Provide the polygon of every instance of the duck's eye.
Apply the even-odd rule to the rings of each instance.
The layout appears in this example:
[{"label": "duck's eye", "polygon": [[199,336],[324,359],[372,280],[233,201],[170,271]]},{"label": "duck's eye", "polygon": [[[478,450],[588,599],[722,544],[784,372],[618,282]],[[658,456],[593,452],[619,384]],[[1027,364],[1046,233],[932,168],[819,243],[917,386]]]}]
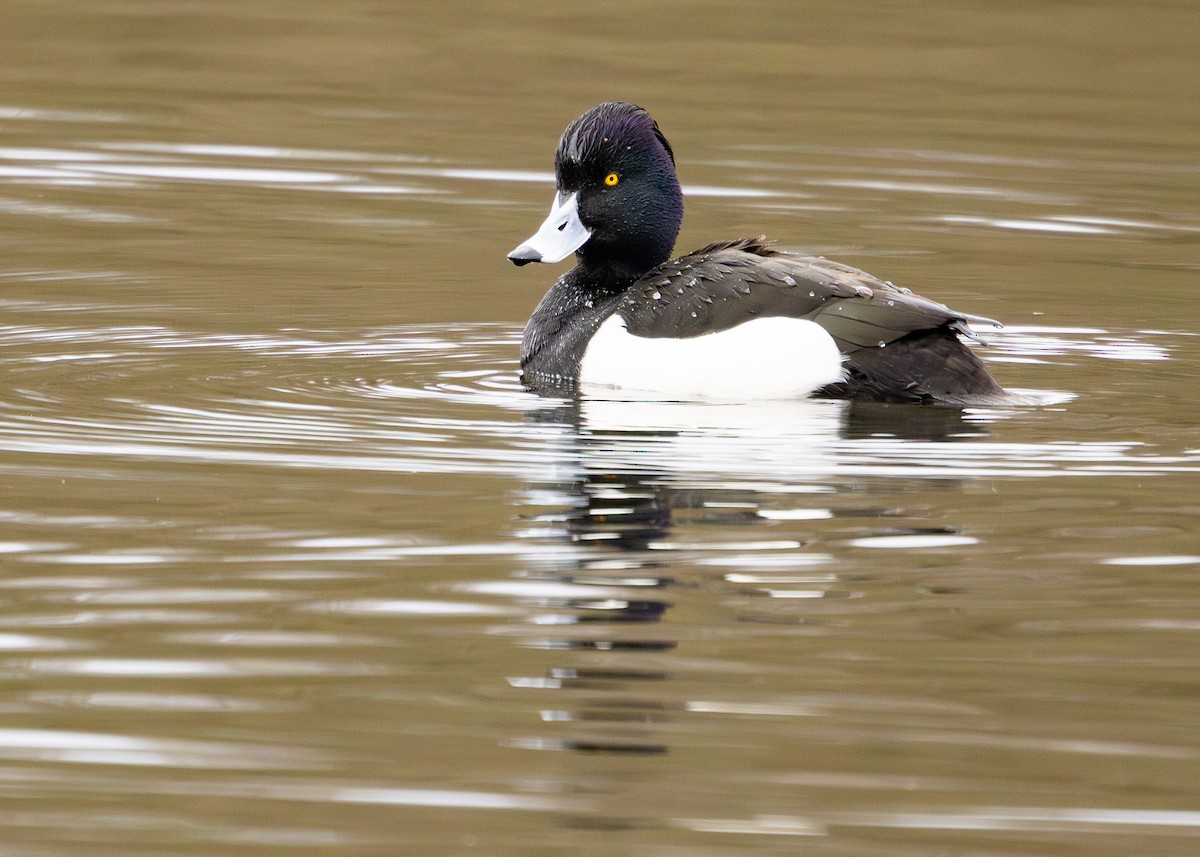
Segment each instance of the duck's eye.
[{"label": "duck's eye", "polygon": [[619,183],[619,178],[618,174],[614,172],[609,172],[604,179],[604,184],[610,187],[615,186]]}]

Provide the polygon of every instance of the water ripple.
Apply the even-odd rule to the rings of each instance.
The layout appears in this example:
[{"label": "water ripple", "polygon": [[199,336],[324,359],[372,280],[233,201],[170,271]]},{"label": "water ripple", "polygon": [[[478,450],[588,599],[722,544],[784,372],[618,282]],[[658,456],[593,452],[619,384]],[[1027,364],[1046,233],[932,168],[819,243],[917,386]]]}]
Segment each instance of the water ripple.
[{"label": "water ripple", "polygon": [[316,760],[313,755],[294,748],[274,747],[260,743],[251,745],[44,729],[2,728],[0,732],[0,758],[95,764],[217,769],[280,769],[308,767]]},{"label": "water ripple", "polygon": [[[500,325],[393,328],[334,338],[298,331],[276,335],[192,334],[155,326],[100,328],[26,325],[0,328],[0,347],[16,384],[0,407],[0,449],[29,454],[231,462],[264,466],[418,473],[483,473],[525,476],[545,470],[548,452],[569,438],[565,423],[537,418],[560,404],[522,391],[511,362],[520,331]],[[995,474],[1042,476],[1195,471],[1195,457],[1154,451],[1138,440],[1005,442],[956,436],[952,443],[887,436],[845,437],[846,403],[818,401],[743,405],[585,401],[579,414],[590,464],[620,471],[630,465],[683,473],[691,462],[704,462],[707,472],[732,475],[860,473],[887,476],[961,476]],[[1006,329],[992,336],[992,360],[1049,363],[1063,356],[1130,361],[1169,360],[1171,339],[1159,334],[1026,326]],[[45,545],[9,543],[10,553],[42,552],[46,562],[86,565],[156,563],[184,557],[153,552],[53,552]],[[205,367],[220,370],[181,388],[159,389],[153,373],[162,352],[183,349],[205,353]],[[86,386],[69,381],[86,367],[142,365],[144,390],[122,385],[120,394],[89,399]],[[1009,419],[1021,409],[971,409],[964,416],[966,424]],[[342,545],[343,553],[396,551],[397,545]],[[40,375],[54,372],[54,389],[75,392],[46,397]],[[1042,394],[1045,402],[1066,402],[1068,394]],[[259,377],[270,378],[267,386],[252,390]]]},{"label": "water ripple", "polygon": [[[1029,169],[1090,172],[1096,165],[1000,158],[970,153],[788,147],[794,160],[743,159],[707,161],[708,168],[734,172],[729,184],[686,184],[684,194],[693,197],[718,197],[783,211],[842,211],[855,204],[853,193],[924,197],[939,208],[952,200],[959,210],[916,214],[910,221],[1004,232],[1014,230],[1070,237],[1103,237],[1155,232],[1187,234],[1200,231],[1200,223],[1172,212],[1097,213],[1099,202],[1041,188],[1028,178]],[[478,197],[478,191],[465,191],[462,185],[554,184],[549,171],[449,163],[424,154],[292,148],[221,143],[102,142],[88,147],[0,147],[0,184],[99,187],[206,184],[389,196],[404,195],[436,204]],[[112,223],[141,223],[150,218],[128,213],[23,200],[0,200],[0,210],[62,219]],[[121,121],[119,116],[0,107],[0,117],[56,121]],[[1108,164],[1107,169],[1136,172],[1146,164]],[[995,213],[967,207],[989,205],[1004,206]]]}]

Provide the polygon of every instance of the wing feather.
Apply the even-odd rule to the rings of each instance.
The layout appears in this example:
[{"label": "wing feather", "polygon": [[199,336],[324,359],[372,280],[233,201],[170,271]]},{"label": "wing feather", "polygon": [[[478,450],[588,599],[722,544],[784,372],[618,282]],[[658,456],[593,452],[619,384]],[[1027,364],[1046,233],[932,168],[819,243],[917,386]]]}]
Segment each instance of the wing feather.
[{"label": "wing feather", "polygon": [[946,327],[963,333],[967,321],[996,323],[957,312],[855,268],[819,257],[773,250],[762,236],[713,244],[662,265],[629,290],[617,308],[633,334],[650,337],[689,337],[726,329],[756,317],[785,316],[810,319],[828,330],[844,353],[886,345],[915,332]]}]

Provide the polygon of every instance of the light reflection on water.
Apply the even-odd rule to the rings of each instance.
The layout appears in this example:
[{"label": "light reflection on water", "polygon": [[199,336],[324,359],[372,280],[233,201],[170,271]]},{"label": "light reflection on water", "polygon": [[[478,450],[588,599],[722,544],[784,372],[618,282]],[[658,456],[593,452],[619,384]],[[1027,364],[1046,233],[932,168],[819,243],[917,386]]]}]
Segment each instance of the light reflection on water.
[{"label": "light reflection on water", "polygon": [[[806,211],[839,210],[855,204],[845,192],[931,195],[941,201],[957,198],[997,206],[997,213],[952,212],[919,218],[929,229],[950,227],[1088,237],[1129,236],[1158,233],[1182,236],[1200,233],[1200,220],[1174,212],[1147,212],[1145,217],[1131,217],[1122,212],[1097,213],[1095,203],[1080,192],[1030,191],[1027,168],[1064,171],[1068,164],[1004,160],[953,152],[844,149],[824,153],[836,166],[828,167],[832,175],[797,174],[792,164],[761,161],[708,161],[712,165],[737,168],[746,174],[745,184],[730,186],[684,183],[685,197],[739,199],[763,209]],[[441,163],[426,155],[318,150],[225,144],[109,142],[90,149],[0,147],[0,184],[136,189],[142,185],[204,183],[386,196],[410,196],[434,204],[473,202],[479,186],[525,183],[553,186],[552,172]],[[0,198],[0,212],[87,222],[137,225],[154,222],[157,218],[114,210]],[[872,163],[869,178],[847,177],[856,170],[852,163],[891,160],[904,166],[891,169]],[[1108,165],[1113,169],[1138,170],[1139,164]],[[1013,216],[1013,204],[1024,208],[1024,216]],[[502,188],[491,188],[488,192],[499,196]]]},{"label": "light reflection on water", "polygon": [[[945,675],[966,677],[985,666],[1004,687],[1024,686],[1009,673],[1041,672],[1088,700],[1092,654],[1059,642],[1116,632],[1191,636],[1197,626],[1177,613],[1067,621],[1030,605],[1004,554],[1019,550],[991,531],[970,487],[993,480],[1153,479],[1199,471],[1190,451],[1156,446],[1137,434],[1101,439],[1009,430],[1080,406],[1069,394],[1045,394],[1046,406],[963,412],[811,402],[757,406],[538,400],[519,389],[510,361],[519,330],[501,325],[394,328],[350,334],[198,335],[160,327],[103,329],[27,325],[3,330],[7,365],[21,378],[0,418],[7,473],[18,477],[75,457],[91,466],[212,464],[357,473],[472,475],[519,484],[521,517],[510,539],[441,541],[417,532],[208,525],[199,532],[160,517],[7,509],[4,520],[44,535],[4,541],[5,557],[29,573],[5,580],[1,670],[34,685],[15,700],[18,713],[54,712],[66,728],[41,728],[33,715],[0,732],[0,754],[8,763],[111,771],[105,776],[71,773],[72,789],[115,796],[247,801],[266,820],[295,805],[545,814],[574,824],[776,839],[886,830],[1040,832],[1062,837],[1115,829],[1133,834],[1193,838],[1200,826],[1192,812],[1119,806],[1104,788],[1082,809],[1019,801],[1051,759],[1192,766],[1199,758],[1189,742],[1106,735],[1068,717],[1059,730],[1030,724],[1018,713],[1003,734],[989,727],[999,703],[985,692],[942,699],[901,668],[877,670],[877,659],[925,660]],[[487,649],[482,705],[503,712],[502,725],[483,736],[492,753],[515,754],[497,774],[469,775],[460,787],[425,763],[348,773],[368,748],[330,745],[318,728],[292,728],[284,744],[243,725],[239,741],[215,738],[243,717],[298,723],[312,703],[291,693],[297,682],[326,683],[334,699],[403,706],[424,745],[463,740],[458,717],[428,734],[441,709],[477,722],[481,701],[439,690],[430,663],[410,651],[425,643]],[[994,335],[987,356],[1027,361],[1052,384],[1059,361],[1169,362],[1177,338],[1170,334],[1025,327]],[[559,763],[552,777],[512,776],[527,756],[643,761],[676,755],[713,768],[721,790],[741,788],[746,800],[678,789],[662,778]],[[900,787],[889,764],[839,763],[827,748],[881,746],[901,758],[977,755],[1030,773],[993,776],[971,764],[957,777],[908,775]],[[1073,546],[1109,568],[1188,568],[1195,555],[1129,551],[1119,542]],[[747,784],[739,753],[779,745],[794,741],[815,757]],[[208,738],[183,738],[168,724],[85,729],[71,713],[212,720]],[[97,394],[62,380],[100,367],[146,365],[137,388]],[[155,382],[158,354],[198,353],[208,374],[189,387]],[[1102,671],[1188,669],[1188,657],[1134,651],[1106,656]],[[936,604],[986,612],[990,631],[959,645]],[[1073,601],[1090,585],[1077,569],[1053,591]],[[1027,651],[1017,663],[997,653],[992,641],[1016,635]],[[307,833],[281,826],[268,841],[338,836],[329,825]],[[145,636],[148,645],[113,644],[100,629]],[[216,825],[214,840],[240,840],[252,832]],[[148,784],[124,772],[149,768],[164,772]],[[189,769],[220,775],[197,783],[176,778]],[[800,644],[810,650],[799,665],[782,653]],[[979,579],[961,570],[963,562],[994,569]],[[264,607],[277,617],[267,628],[251,618]],[[55,393],[39,389],[42,373],[56,373]],[[387,581],[416,572],[415,586]],[[114,547],[113,532],[138,541]]]},{"label": "light reflection on water", "polygon": [[304,761],[303,754],[292,748],[273,748],[263,745],[236,745],[169,739],[151,739],[120,735],[29,729],[0,729],[0,758],[107,765],[157,766],[177,768],[261,769],[308,767],[314,760]]},{"label": "light reflection on water", "polygon": [[[322,190],[370,194],[415,194],[433,197],[454,191],[428,186],[394,184],[392,176],[458,181],[553,184],[553,172],[446,166],[397,166],[417,162],[429,162],[428,158],[400,155],[383,155],[349,151],[335,152],[208,144],[136,144],[109,144],[100,151],[0,148],[0,181],[54,185],[112,187],[141,182],[201,182],[291,187],[300,190]],[[106,222],[141,222],[141,218],[118,213],[26,204],[18,210],[24,213]],[[685,194],[696,197],[773,198],[787,194],[763,188],[752,188],[686,185]],[[225,165],[230,158],[238,162],[279,161],[289,164],[341,164],[342,171],[312,169]],[[148,162],[138,159],[148,154],[164,156],[167,162]],[[215,164],[188,163],[197,157],[215,160]],[[358,165],[353,173],[345,165]],[[6,160],[20,166],[3,165]]]},{"label": "light reflection on water", "polygon": [[[88,404],[22,387],[0,423],[6,449],[14,452],[216,461],[277,466],[416,472],[503,472],[522,477],[545,461],[545,441],[563,432],[555,423],[523,418],[554,407],[522,391],[508,360],[520,333],[517,329],[483,325],[472,328],[384,330],[353,340],[325,341],[302,337],[192,335],[160,328],[91,329],[10,327],[0,331],[8,365],[154,365],[159,351],[204,349],[234,383],[251,363],[261,372],[263,359],[280,364],[262,398],[219,396],[175,395],[179,402],[116,397]],[[590,439],[586,454],[617,470],[624,464],[686,471],[699,460],[708,474],[797,473],[827,472],[932,476],[1085,474],[1092,470],[1190,471],[1196,463],[1189,456],[1152,453],[1138,440],[1020,442],[971,441],[972,427],[1010,418],[1023,409],[968,409],[964,414],[918,413],[931,430],[951,432],[949,448],[943,439],[923,440],[877,432],[845,438],[845,426],[870,417],[871,408],[849,408],[842,402],[703,404],[585,400],[576,419]],[[1166,360],[1169,347],[1160,335],[1022,326],[991,336],[996,361],[1044,363],[1063,354],[1128,361]],[[297,360],[333,360],[369,359],[374,372],[395,368],[408,376],[431,359],[449,365],[433,377],[411,379],[288,375]],[[396,410],[392,402],[461,404],[513,413],[516,419],[497,419],[478,412],[456,420],[414,409]],[[1024,391],[1052,408],[1071,400],[1072,394]],[[111,563],[157,562],[157,557],[115,554]]]},{"label": "light reflection on water", "polygon": [[[1025,760],[1059,755],[1195,763],[1191,746],[1049,732],[997,736],[982,724],[989,701],[943,702],[904,679],[867,697],[846,693],[845,682],[865,668],[842,662],[837,648],[873,638],[918,654],[945,636],[937,618],[901,619],[913,593],[886,594],[890,575],[932,600],[993,587],[990,621],[1027,641],[1116,630],[1189,635],[1195,625],[1150,617],[1062,624],[1022,606],[1019,623],[1001,605],[1016,596],[995,553],[1025,550],[990,535],[969,487],[997,479],[1145,479],[1200,472],[1189,450],[1157,448],[1144,436],[1028,439],[1006,429],[1079,407],[1071,394],[1044,394],[1044,407],[966,410],[853,406],[844,402],[721,404],[540,400],[521,391],[510,362],[519,331],[507,325],[413,326],[342,335],[296,330],[275,336],[196,335],[165,328],[75,328],[65,325],[8,327],[6,364],[19,380],[0,418],[0,443],[38,470],[63,458],[106,469],[121,461],[358,473],[468,475],[520,484],[522,519],[511,539],[442,541],[416,533],[234,527],[191,533],[150,517],[6,510],[5,519],[51,537],[6,540],[5,556],[29,575],[7,579],[1,589],[21,596],[2,616],[5,671],[41,686],[18,707],[205,717],[292,717],[305,703],[254,688],[323,681],[350,692],[356,682],[419,683],[405,694],[424,700],[421,660],[391,661],[398,627],[435,640],[451,635],[505,641],[552,660],[502,667],[486,694],[520,716],[491,738],[498,752],[630,759],[696,752],[725,726],[750,743],[778,740],[782,722],[804,721],[804,741],[818,747],[878,743],[910,755],[925,746]],[[827,835],[833,828],[1089,831],[1106,827],[1194,829],[1193,815],[1162,810],[1025,808],[1017,804],[942,811],[823,810],[803,815],[726,809],[706,798],[666,803],[652,818],[625,799],[530,794],[519,779],[482,790],[398,786],[395,773],[337,783],[216,781],[192,787],[156,780],[154,792],[274,802],[539,811],[710,834]],[[343,763],[306,730],[293,743],[200,741],[126,731],[47,730],[28,725],[0,732],[0,754],[7,760],[84,766],[271,772],[336,770]],[[1058,360],[1169,362],[1176,336],[1027,326],[994,335],[987,354],[1032,362],[1054,384]],[[111,366],[145,366],[135,391],[59,384],[52,396],[38,390],[43,372],[65,377]],[[415,588],[378,587],[378,572],[483,562],[515,565],[508,575],[490,576],[480,567],[420,579]],[[1091,556],[1110,567],[1187,568],[1194,555],[1128,551],[1117,541]],[[187,387],[155,383],[160,354],[190,352],[205,374]],[[754,656],[758,645],[782,646],[815,641],[824,655],[807,668]],[[154,637],[154,653],[92,639],[90,629],[137,629]],[[937,660],[949,672],[980,669],[990,655],[974,649]],[[964,524],[936,497],[945,491],[976,509]],[[987,585],[955,570],[963,561],[993,565]],[[864,774],[864,794],[890,794],[887,775]],[[795,797],[830,787],[796,780],[775,784]],[[264,629],[250,619],[263,608],[289,618]],[[137,545],[96,543],[97,532],[125,532]],[[798,669],[810,674],[808,691],[781,680]],[[1043,653],[1032,669],[1054,671],[1058,654]],[[1179,669],[1182,660],[1154,659],[1154,669]],[[112,793],[139,793],[122,777]],[[936,795],[947,787],[918,785],[915,792]]]}]

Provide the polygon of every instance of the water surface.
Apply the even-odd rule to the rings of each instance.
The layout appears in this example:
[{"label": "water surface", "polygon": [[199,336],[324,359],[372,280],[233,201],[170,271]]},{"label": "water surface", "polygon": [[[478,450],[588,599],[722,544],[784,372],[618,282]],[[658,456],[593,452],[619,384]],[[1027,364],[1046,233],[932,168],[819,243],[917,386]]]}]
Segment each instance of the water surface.
[{"label": "water surface", "polygon": [[[1199,230],[1194,46],[1200,19],[1188,5],[805,10],[770,1],[741,8],[603,3],[571,16],[554,4],[397,6],[254,3],[162,7],[130,3],[21,5],[0,13],[9,74],[0,113],[0,802],[0,855],[545,854],[1187,855],[1200,845],[1196,710],[1200,341],[1194,312]],[[688,195],[682,248],[759,231],[1008,324],[979,350],[1005,384],[1039,397],[1040,407],[958,410],[829,402],[688,404],[542,400],[520,389],[514,362],[523,321],[558,269],[509,267],[503,254],[536,227],[550,201],[552,147],[563,124],[594,101],[631,97],[654,111],[674,145]]]}]

